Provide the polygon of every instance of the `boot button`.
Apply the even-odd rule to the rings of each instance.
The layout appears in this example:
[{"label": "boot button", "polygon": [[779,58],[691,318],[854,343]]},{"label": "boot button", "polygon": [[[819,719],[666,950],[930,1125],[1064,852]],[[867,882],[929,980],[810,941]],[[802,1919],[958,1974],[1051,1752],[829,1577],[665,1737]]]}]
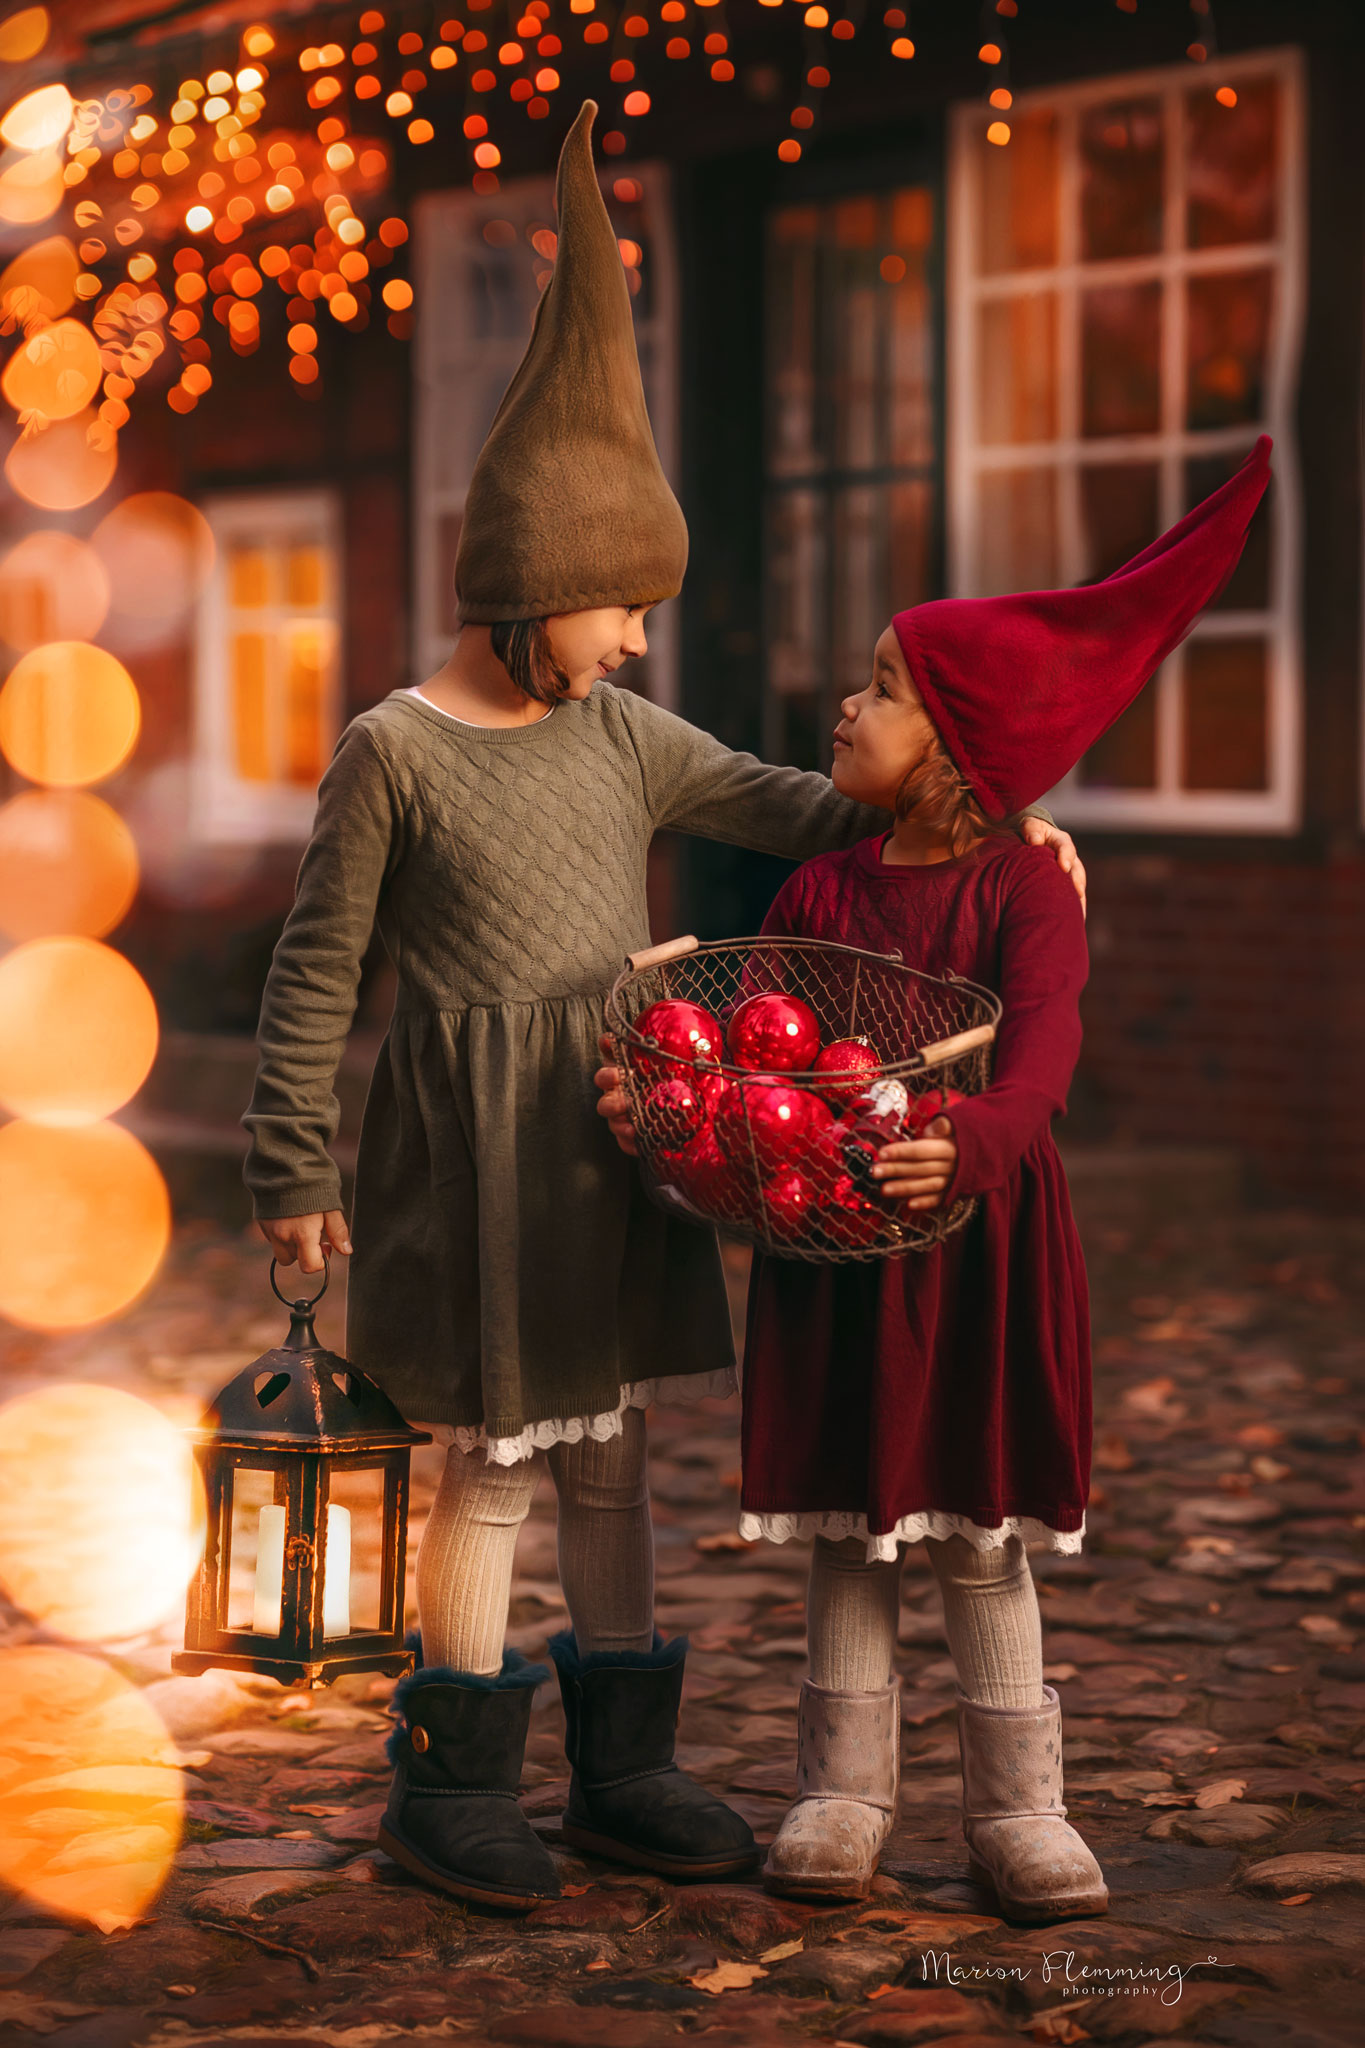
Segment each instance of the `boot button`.
[{"label": "boot button", "polygon": [[419,1754],[424,1754],[430,1749],[431,1739],[429,1733],[424,1727],[419,1725],[413,1727],[410,1734],[411,1747]]}]

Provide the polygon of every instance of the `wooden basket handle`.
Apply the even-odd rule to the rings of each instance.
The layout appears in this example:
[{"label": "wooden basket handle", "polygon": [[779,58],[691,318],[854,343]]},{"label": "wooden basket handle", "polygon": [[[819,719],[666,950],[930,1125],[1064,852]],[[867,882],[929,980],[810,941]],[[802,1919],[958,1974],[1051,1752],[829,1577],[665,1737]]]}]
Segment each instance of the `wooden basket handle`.
[{"label": "wooden basket handle", "polygon": [[983,1024],[919,1049],[918,1056],[923,1066],[930,1067],[943,1064],[956,1058],[967,1052],[992,1043],[996,1034],[995,1024]]},{"label": "wooden basket handle", "polygon": [[627,968],[637,972],[660,965],[694,952],[700,943],[695,935],[686,935],[656,946],[627,954],[626,959]]}]

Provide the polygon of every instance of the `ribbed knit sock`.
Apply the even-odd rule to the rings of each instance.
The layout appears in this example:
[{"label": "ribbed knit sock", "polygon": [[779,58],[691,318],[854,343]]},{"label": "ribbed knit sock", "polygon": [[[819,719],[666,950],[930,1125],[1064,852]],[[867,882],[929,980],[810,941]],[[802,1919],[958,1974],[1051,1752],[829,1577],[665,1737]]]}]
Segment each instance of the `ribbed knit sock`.
[{"label": "ribbed knit sock", "polygon": [[490,1676],[501,1670],[517,1535],[530,1507],[542,1463],[539,1455],[507,1467],[488,1462],[482,1448],[466,1453],[452,1445],[416,1560],[416,1584],[425,1664]]},{"label": "ribbed knit sock", "polygon": [[560,1579],[580,1654],[650,1650],[653,1642],[653,1540],[646,1467],[646,1427],[643,1409],[626,1409],[621,1434],[599,1442],[589,1438],[553,1446],[547,1456],[558,1494],[558,1548]]},{"label": "ribbed knit sock", "polygon": [[837,1543],[816,1536],[813,1545],[807,1600],[808,1641],[811,1682],[825,1689],[866,1692],[883,1690],[892,1676],[899,1621],[900,1560],[867,1562],[865,1540],[854,1537]]},{"label": "ribbed knit sock", "polygon": [[1029,1708],[1043,1705],[1043,1670],[1040,1614],[1027,1553],[1020,1538],[1010,1536],[1001,1548],[979,1549],[959,1534],[941,1542],[926,1538],[926,1549],[942,1593],[946,1633],[962,1693],[971,1701],[990,1706]]}]

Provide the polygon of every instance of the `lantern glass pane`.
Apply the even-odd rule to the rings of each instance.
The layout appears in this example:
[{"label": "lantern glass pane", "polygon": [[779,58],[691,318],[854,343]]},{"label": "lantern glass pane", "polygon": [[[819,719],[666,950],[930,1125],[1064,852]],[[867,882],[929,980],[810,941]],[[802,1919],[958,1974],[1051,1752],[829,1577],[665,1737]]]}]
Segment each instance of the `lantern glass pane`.
[{"label": "lantern glass pane", "polygon": [[275,1473],[239,1465],[233,1471],[229,1514],[224,1538],[228,1543],[228,1591],[226,1624],[229,1629],[278,1635],[283,1552],[283,1507],[275,1507]]},{"label": "lantern glass pane", "polygon": [[[384,1475],[381,1469],[333,1470],[329,1478],[329,1514],[324,1607],[326,1636],[377,1631],[381,1626],[381,1578],[384,1526]],[[336,1568],[342,1561],[345,1540],[349,1539],[349,1564],[343,1598],[343,1582]],[[344,1614],[345,1628],[337,1626]]]}]

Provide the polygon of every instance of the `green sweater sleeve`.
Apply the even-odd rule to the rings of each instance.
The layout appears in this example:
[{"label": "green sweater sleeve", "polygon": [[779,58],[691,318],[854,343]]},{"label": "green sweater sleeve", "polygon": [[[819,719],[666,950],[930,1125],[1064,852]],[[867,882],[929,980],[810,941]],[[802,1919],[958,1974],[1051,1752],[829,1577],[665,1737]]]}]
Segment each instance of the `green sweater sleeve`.
[{"label": "green sweater sleeve", "polygon": [[299,871],[295,901],[275,950],[264,993],[258,1036],[258,1069],[252,1100],[243,1120],[251,1141],[244,1174],[259,1219],[327,1211],[340,1205],[340,1174],[327,1152],[340,1122],[334,1079],[354,1014],[361,962],[370,940],[383,884],[399,851],[402,814],[389,763],[367,727],[355,722],[344,732],[320,788],[314,829]]},{"label": "green sweater sleeve", "polygon": [[798,861],[849,847],[890,827],[891,814],[843,798],[826,775],[762,763],[754,755],[730,750],[710,734],[638,696],[618,690],[619,707],[642,769],[646,802],[654,826],[719,840]]}]

